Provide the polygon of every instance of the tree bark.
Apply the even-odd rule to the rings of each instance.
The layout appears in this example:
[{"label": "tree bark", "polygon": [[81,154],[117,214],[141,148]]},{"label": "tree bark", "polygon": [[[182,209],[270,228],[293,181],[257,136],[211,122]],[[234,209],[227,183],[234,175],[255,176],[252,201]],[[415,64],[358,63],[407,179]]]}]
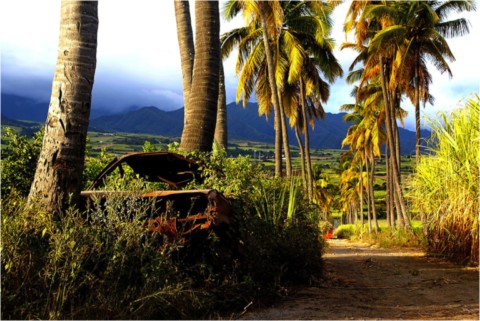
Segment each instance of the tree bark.
[{"label": "tree bark", "polygon": [[297,125],[295,128],[295,133],[299,147],[300,157],[301,167],[302,179],[303,183],[303,187],[306,192],[307,189],[307,182],[305,168],[305,160],[304,147],[299,133],[299,129]]},{"label": "tree bark", "polygon": [[370,174],[369,180],[370,198],[372,211],[371,212],[374,224],[375,233],[379,231],[379,229],[377,217],[375,205],[374,188],[373,189],[374,183],[375,162],[375,161],[373,157],[372,156],[371,166],[369,176]]},{"label": "tree bark", "polygon": [[181,65],[182,71],[183,92],[184,102],[184,127],[187,119],[186,115],[188,110],[188,101],[191,88],[193,69],[195,52],[194,45],[193,31],[192,31],[190,10],[188,1],[174,0],[175,15],[177,27],[177,35],[180,52]]},{"label": "tree bark", "polygon": [[421,131],[420,124],[420,87],[418,71],[418,63],[416,63],[415,66],[415,117],[416,139],[416,162],[417,166],[418,166],[420,158],[420,129]]},{"label": "tree bark", "polygon": [[286,172],[286,176],[289,177],[292,175],[291,155],[290,151],[288,135],[288,131],[286,121],[286,117],[280,93],[278,93],[280,110],[281,121],[282,131],[282,136],[283,146],[285,154]]},{"label": "tree bark", "polygon": [[305,153],[306,161],[307,183],[307,191],[309,200],[312,200],[313,192],[313,179],[311,159],[310,155],[309,140],[309,136],[306,107],[305,99],[304,86],[302,79],[300,79],[300,92],[302,112],[302,116],[305,129],[304,138],[305,136]]},{"label": "tree bark", "polygon": [[219,89],[217,105],[217,117],[215,129],[214,141],[223,149],[227,152],[228,146],[228,133],[227,118],[226,95],[224,75],[223,63],[220,59],[219,64]]},{"label": "tree bark", "polygon": [[75,204],[79,199],[82,183],[86,142],[91,104],[91,95],[96,65],[97,36],[98,24],[98,3],[94,1],[73,1],[63,0],[61,4],[61,11],[60,30],[57,61],[53,81],[51,98],[45,126],[45,133],[35,174],[28,198],[27,206],[37,202],[46,211],[52,213],[60,213],[68,204],[70,200]]},{"label": "tree bark", "polygon": [[219,31],[220,26],[219,19],[219,8],[218,1],[195,1],[196,28],[195,37],[195,55],[192,80],[191,89],[188,99],[188,107],[185,117],[185,124],[182,135],[180,147],[183,150],[188,152],[195,151],[211,151],[213,142],[216,122],[219,84],[219,66],[220,54]]}]

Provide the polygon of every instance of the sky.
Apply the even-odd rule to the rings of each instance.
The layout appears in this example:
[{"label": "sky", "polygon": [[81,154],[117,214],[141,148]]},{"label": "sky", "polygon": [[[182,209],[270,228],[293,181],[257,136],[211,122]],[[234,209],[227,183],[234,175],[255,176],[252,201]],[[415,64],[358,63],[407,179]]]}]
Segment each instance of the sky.
[{"label": "sky", "polygon": [[[97,58],[97,66],[94,83],[92,108],[113,112],[141,106],[155,106],[165,110],[173,110],[183,107],[182,81],[173,0],[100,0]],[[1,92],[20,95],[40,101],[49,101],[56,60],[60,17],[60,0],[5,0],[0,3],[1,85]],[[433,78],[431,93],[435,98],[434,106],[426,105],[425,114],[433,115],[439,111],[451,111],[458,107],[461,100],[474,92],[480,92],[478,48],[480,37],[480,17],[478,12],[461,14],[470,21],[470,33],[465,36],[447,40],[457,60],[450,63],[454,78],[437,72],[434,67],[429,68]],[[332,33],[337,45],[335,54],[346,74],[356,53],[350,50],[337,50],[345,38],[342,27],[349,1],[335,9],[334,16],[335,25]],[[354,102],[350,96],[351,88],[342,78],[331,85],[329,101],[324,107],[327,112],[337,113],[341,104]],[[224,63],[226,77],[227,103],[234,102],[237,82],[234,71],[236,57],[234,52]],[[221,21],[221,33],[242,25],[243,20],[239,18],[229,22]],[[406,123],[407,128],[413,129],[414,114],[412,105],[405,101],[402,105],[409,113]],[[195,7],[191,2],[191,13]]]}]

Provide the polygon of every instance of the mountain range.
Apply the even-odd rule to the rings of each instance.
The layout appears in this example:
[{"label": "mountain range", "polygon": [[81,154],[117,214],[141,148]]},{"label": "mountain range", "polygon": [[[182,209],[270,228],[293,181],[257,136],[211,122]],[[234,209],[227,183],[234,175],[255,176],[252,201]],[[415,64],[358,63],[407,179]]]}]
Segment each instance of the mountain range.
[{"label": "mountain range", "polygon": [[[181,136],[184,115],[183,108],[173,111],[165,111],[153,106],[149,106],[103,116],[92,112],[89,131],[114,132],[143,133],[174,137]],[[258,107],[256,103],[248,103],[244,108],[240,105],[231,102],[227,105],[228,125],[228,136],[229,140],[235,139],[269,143],[274,144],[273,117],[258,116]],[[350,125],[342,119],[345,113],[326,113],[325,120],[316,120],[314,130],[310,129],[310,137],[311,147],[317,149],[339,149]],[[2,94],[2,122],[17,120],[45,121],[49,103],[40,103],[28,98],[6,94]],[[415,149],[415,133],[399,127],[402,154],[413,154]],[[298,145],[293,130],[289,128],[289,144]],[[430,132],[422,130],[422,137],[427,137]]]}]

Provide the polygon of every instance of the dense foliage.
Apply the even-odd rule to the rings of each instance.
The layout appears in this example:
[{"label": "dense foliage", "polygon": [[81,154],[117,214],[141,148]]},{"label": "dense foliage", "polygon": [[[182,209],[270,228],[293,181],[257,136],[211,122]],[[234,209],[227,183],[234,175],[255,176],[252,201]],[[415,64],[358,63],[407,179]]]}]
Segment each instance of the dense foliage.
[{"label": "dense foliage", "polygon": [[[72,209],[56,217],[33,208],[24,211],[24,197],[14,195],[2,201],[2,280],[2,317],[18,319],[114,318],[131,319],[201,319],[241,310],[254,299],[274,294],[289,282],[310,282],[321,273],[321,253],[323,249],[323,239],[313,217],[307,215],[307,206],[299,193],[289,196],[294,189],[292,182],[269,178],[247,158],[230,159],[220,154],[214,156],[202,155],[206,175],[203,187],[214,187],[230,195],[234,213],[235,242],[228,247],[214,234],[203,235],[201,242],[178,239],[167,241],[161,235],[148,233],[145,228],[145,215],[151,204],[139,202],[137,194],[145,184],[140,180],[127,182],[115,176],[109,183],[109,188],[133,191],[128,198],[109,199],[101,211],[82,212]],[[88,159],[86,170],[88,178],[98,172],[100,165],[109,161],[111,155],[105,153],[98,159]],[[281,202],[277,197],[283,193]]]},{"label": "dense foliage", "polygon": [[12,128],[6,127],[4,130],[2,127],[2,141],[6,142],[8,147],[2,154],[1,169],[1,190],[2,198],[17,194],[23,196],[27,196],[32,182],[40,151],[43,135],[43,130],[39,131],[33,135],[33,138],[15,133]]}]

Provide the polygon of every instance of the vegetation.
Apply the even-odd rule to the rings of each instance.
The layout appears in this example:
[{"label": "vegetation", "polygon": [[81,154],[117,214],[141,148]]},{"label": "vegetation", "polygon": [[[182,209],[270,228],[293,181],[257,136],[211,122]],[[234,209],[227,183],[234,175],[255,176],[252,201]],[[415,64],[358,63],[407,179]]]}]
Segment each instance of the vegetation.
[{"label": "vegetation", "polygon": [[[270,297],[285,285],[306,282],[322,272],[321,254],[324,245],[321,232],[317,227],[318,221],[301,195],[295,192],[295,183],[272,178],[248,157],[227,158],[221,152],[212,156],[195,153],[191,155],[203,163],[205,182],[197,188],[216,188],[230,196],[234,211],[236,236],[241,248],[227,248],[215,234],[208,235],[201,243],[178,241],[165,242],[161,235],[148,233],[145,228],[145,214],[152,204],[140,203],[136,196],[146,184],[140,180],[126,181],[118,177],[108,182],[110,189],[132,190],[132,194],[127,198],[110,199],[105,206],[106,212],[93,211],[83,212],[71,208],[59,216],[53,216],[33,206],[24,212],[24,198],[11,193],[2,200],[2,315],[6,318],[26,319],[105,318],[154,319],[202,318],[215,317],[217,313],[227,313],[239,311],[255,298]],[[85,178],[94,176],[114,155],[102,151],[99,157],[87,158]],[[198,253],[193,260],[188,253]],[[146,148],[155,148],[146,143]],[[11,157],[7,162],[16,162]],[[2,160],[3,167],[8,160]]]},{"label": "vegetation", "polygon": [[428,247],[431,252],[441,254],[461,262],[478,262],[479,232],[478,220],[479,198],[479,189],[478,180],[479,176],[480,108],[480,97],[476,95],[465,103],[465,107],[453,113],[449,116],[442,114],[439,120],[431,121],[431,125],[434,130],[430,149],[431,155],[422,157],[411,180],[408,185],[412,208],[415,213],[423,213],[425,227],[428,237]]}]

